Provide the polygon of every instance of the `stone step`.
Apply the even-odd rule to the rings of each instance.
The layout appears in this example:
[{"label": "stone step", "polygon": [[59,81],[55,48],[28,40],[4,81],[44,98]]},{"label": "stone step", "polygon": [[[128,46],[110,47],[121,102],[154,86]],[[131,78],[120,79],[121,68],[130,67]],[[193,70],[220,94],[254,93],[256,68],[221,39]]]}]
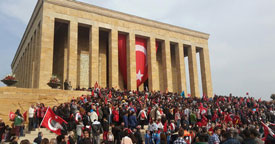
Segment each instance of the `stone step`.
[{"label": "stone step", "polygon": [[20,143],[21,141],[27,139],[32,143],[37,136],[38,138],[38,133],[41,132],[43,133],[43,138],[48,138],[49,140],[53,138],[56,138],[57,135],[56,134],[51,132],[47,129],[46,128],[42,128],[38,129],[38,128],[33,131],[26,133],[24,137],[20,137],[18,142]]}]

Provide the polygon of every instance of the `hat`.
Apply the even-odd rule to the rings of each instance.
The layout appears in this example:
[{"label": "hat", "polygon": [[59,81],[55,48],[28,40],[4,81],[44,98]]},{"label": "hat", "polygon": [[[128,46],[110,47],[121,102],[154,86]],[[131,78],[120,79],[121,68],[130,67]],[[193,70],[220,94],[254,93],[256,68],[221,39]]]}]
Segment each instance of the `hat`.
[{"label": "hat", "polygon": [[139,125],[135,127],[138,129],[140,129],[142,127]]}]

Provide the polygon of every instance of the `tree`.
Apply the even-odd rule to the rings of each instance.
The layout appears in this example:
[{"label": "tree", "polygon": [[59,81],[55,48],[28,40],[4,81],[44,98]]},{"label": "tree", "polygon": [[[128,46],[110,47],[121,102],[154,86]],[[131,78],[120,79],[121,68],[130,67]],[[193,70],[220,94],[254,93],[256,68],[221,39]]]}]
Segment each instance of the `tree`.
[{"label": "tree", "polygon": [[275,94],[271,94],[270,98],[273,100],[275,100]]}]

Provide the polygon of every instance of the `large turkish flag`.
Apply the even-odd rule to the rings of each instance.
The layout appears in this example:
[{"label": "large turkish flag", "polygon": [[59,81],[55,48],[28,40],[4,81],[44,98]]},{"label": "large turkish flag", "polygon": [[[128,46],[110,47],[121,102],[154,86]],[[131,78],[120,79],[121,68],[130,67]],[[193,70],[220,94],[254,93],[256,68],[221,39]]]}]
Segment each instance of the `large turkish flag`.
[{"label": "large turkish flag", "polygon": [[136,38],[136,71],[137,87],[138,87],[148,79],[148,72],[147,55],[147,40],[143,38]]},{"label": "large turkish flag", "polygon": [[[148,79],[148,72],[147,53],[147,39],[141,38],[136,38],[136,48],[135,46],[136,54],[136,73],[137,87],[138,87]],[[120,71],[123,77],[124,84],[127,85],[127,62],[126,47],[127,49],[126,35],[122,34],[120,34],[118,35],[118,39],[119,63]],[[156,44],[156,52],[157,50],[159,45],[157,41]]]}]

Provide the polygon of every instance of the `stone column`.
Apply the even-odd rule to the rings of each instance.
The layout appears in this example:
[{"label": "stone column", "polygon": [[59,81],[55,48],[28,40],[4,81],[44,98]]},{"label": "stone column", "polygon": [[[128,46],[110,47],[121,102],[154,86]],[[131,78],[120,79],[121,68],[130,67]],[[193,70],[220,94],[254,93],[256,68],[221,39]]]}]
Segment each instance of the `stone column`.
[{"label": "stone column", "polygon": [[18,80],[17,84],[18,82],[17,86],[20,87],[21,83],[21,72],[22,74],[21,69],[21,59],[20,57],[18,64],[17,68],[18,66],[18,73],[16,75],[16,79]]},{"label": "stone column", "polygon": [[213,97],[212,81],[211,78],[210,64],[209,55],[209,50],[207,46],[199,50],[200,59],[201,73],[202,82],[203,94],[209,97]]},{"label": "stone column", "polygon": [[33,37],[32,47],[31,56],[31,80],[30,78],[31,84],[31,88],[34,88],[34,78],[35,70],[34,72],[35,66],[35,55],[36,41],[36,37],[37,33],[35,30]]},{"label": "stone column", "polygon": [[188,50],[188,58],[189,70],[190,80],[191,96],[194,97],[200,97],[198,81],[198,73],[197,68],[196,51],[196,47],[192,45]]},{"label": "stone column", "polygon": [[127,48],[126,52],[127,58],[127,89],[130,90],[137,90],[137,86],[136,71],[136,58],[135,41],[135,34],[133,33],[129,33],[129,35],[127,37]]},{"label": "stone column", "polygon": [[29,51],[30,49],[29,56],[30,56],[29,63],[29,76],[28,80],[29,82],[28,87],[31,88],[32,88],[32,76],[33,72],[32,74],[33,69],[32,71],[33,65],[33,59],[32,61],[33,57],[33,49],[34,43],[33,45],[34,41],[34,34],[33,34],[30,44],[30,46]]},{"label": "stone column", "polygon": [[26,74],[27,66],[27,51],[28,53],[27,46],[24,53],[23,69],[23,88],[26,88],[27,84],[26,83],[27,78],[26,80],[27,76],[27,72]]},{"label": "stone column", "polygon": [[172,92],[173,90],[172,80],[172,76],[171,59],[170,46],[170,42],[169,40],[165,40],[162,44],[163,44],[162,49],[163,47],[162,54],[163,67],[164,73],[164,85],[165,91],[167,88],[169,92]]},{"label": "stone column", "polygon": [[177,73],[178,85],[177,83],[178,87],[178,93],[182,93],[180,92],[184,91],[186,97],[187,95],[186,78],[185,68],[184,55],[184,50],[183,43],[179,42],[176,46],[175,48],[176,60]]},{"label": "stone column", "polygon": [[110,88],[113,87],[117,89],[119,85],[119,73],[118,56],[118,31],[116,29],[112,29],[110,33],[109,34],[109,67],[108,65],[109,69],[109,86]]},{"label": "stone column", "polygon": [[21,87],[22,87],[22,58],[23,54],[20,58],[19,64],[18,62],[19,68],[18,79],[19,83],[18,86]]},{"label": "stone column", "polygon": [[77,86],[77,55],[78,37],[78,23],[75,21],[70,21],[69,27],[68,40],[68,66],[67,64],[68,70],[67,75],[68,79],[71,83],[72,88],[76,88]]},{"label": "stone column", "polygon": [[156,47],[156,39],[154,37],[150,37],[150,40],[148,42],[147,47],[148,69],[148,81],[149,91],[159,90],[159,75],[157,62]]},{"label": "stone column", "polygon": [[25,80],[25,86],[23,87],[28,88],[28,72],[29,64],[28,66],[29,52],[29,43],[26,49],[26,53],[25,58],[26,56],[25,62],[25,66],[24,64],[25,70],[25,78],[24,76]]},{"label": "stone column", "polygon": [[90,38],[89,45],[90,63],[90,74],[89,81],[90,87],[93,87],[96,82],[99,82],[99,67],[98,69],[99,61],[99,27],[97,25],[93,25],[90,29]]},{"label": "stone column", "polygon": [[[68,80],[68,61],[69,63],[68,58],[68,53],[69,49],[68,51],[69,47],[68,49],[69,42],[68,44],[69,39],[68,38],[64,38],[67,39],[63,42],[65,43],[64,46],[65,44],[64,51],[64,55],[63,62],[64,60],[63,69],[63,81],[64,83],[67,78]],[[62,86],[64,90],[64,88],[63,86],[65,85]],[[69,34],[68,35],[69,37]]]},{"label": "stone column", "polygon": [[41,50],[41,25],[39,24],[37,28],[36,40],[35,51],[35,64],[34,68],[35,66],[34,71],[35,71],[34,74],[34,88],[39,88],[39,80],[40,76],[39,78],[40,68],[40,63],[41,59],[40,61],[41,52],[40,54]]},{"label": "stone column", "polygon": [[52,76],[53,58],[54,39],[54,27],[55,21],[54,17],[46,16],[44,14],[41,27],[41,48],[39,52],[40,56],[39,71],[39,81],[38,88],[43,89],[47,89],[51,88],[46,84],[48,83],[51,76]]},{"label": "stone column", "polygon": [[32,43],[33,40],[32,37],[29,43],[28,51],[28,55],[27,66],[28,64],[27,73],[27,88],[30,88],[31,80],[30,82],[31,76],[31,57]]}]

